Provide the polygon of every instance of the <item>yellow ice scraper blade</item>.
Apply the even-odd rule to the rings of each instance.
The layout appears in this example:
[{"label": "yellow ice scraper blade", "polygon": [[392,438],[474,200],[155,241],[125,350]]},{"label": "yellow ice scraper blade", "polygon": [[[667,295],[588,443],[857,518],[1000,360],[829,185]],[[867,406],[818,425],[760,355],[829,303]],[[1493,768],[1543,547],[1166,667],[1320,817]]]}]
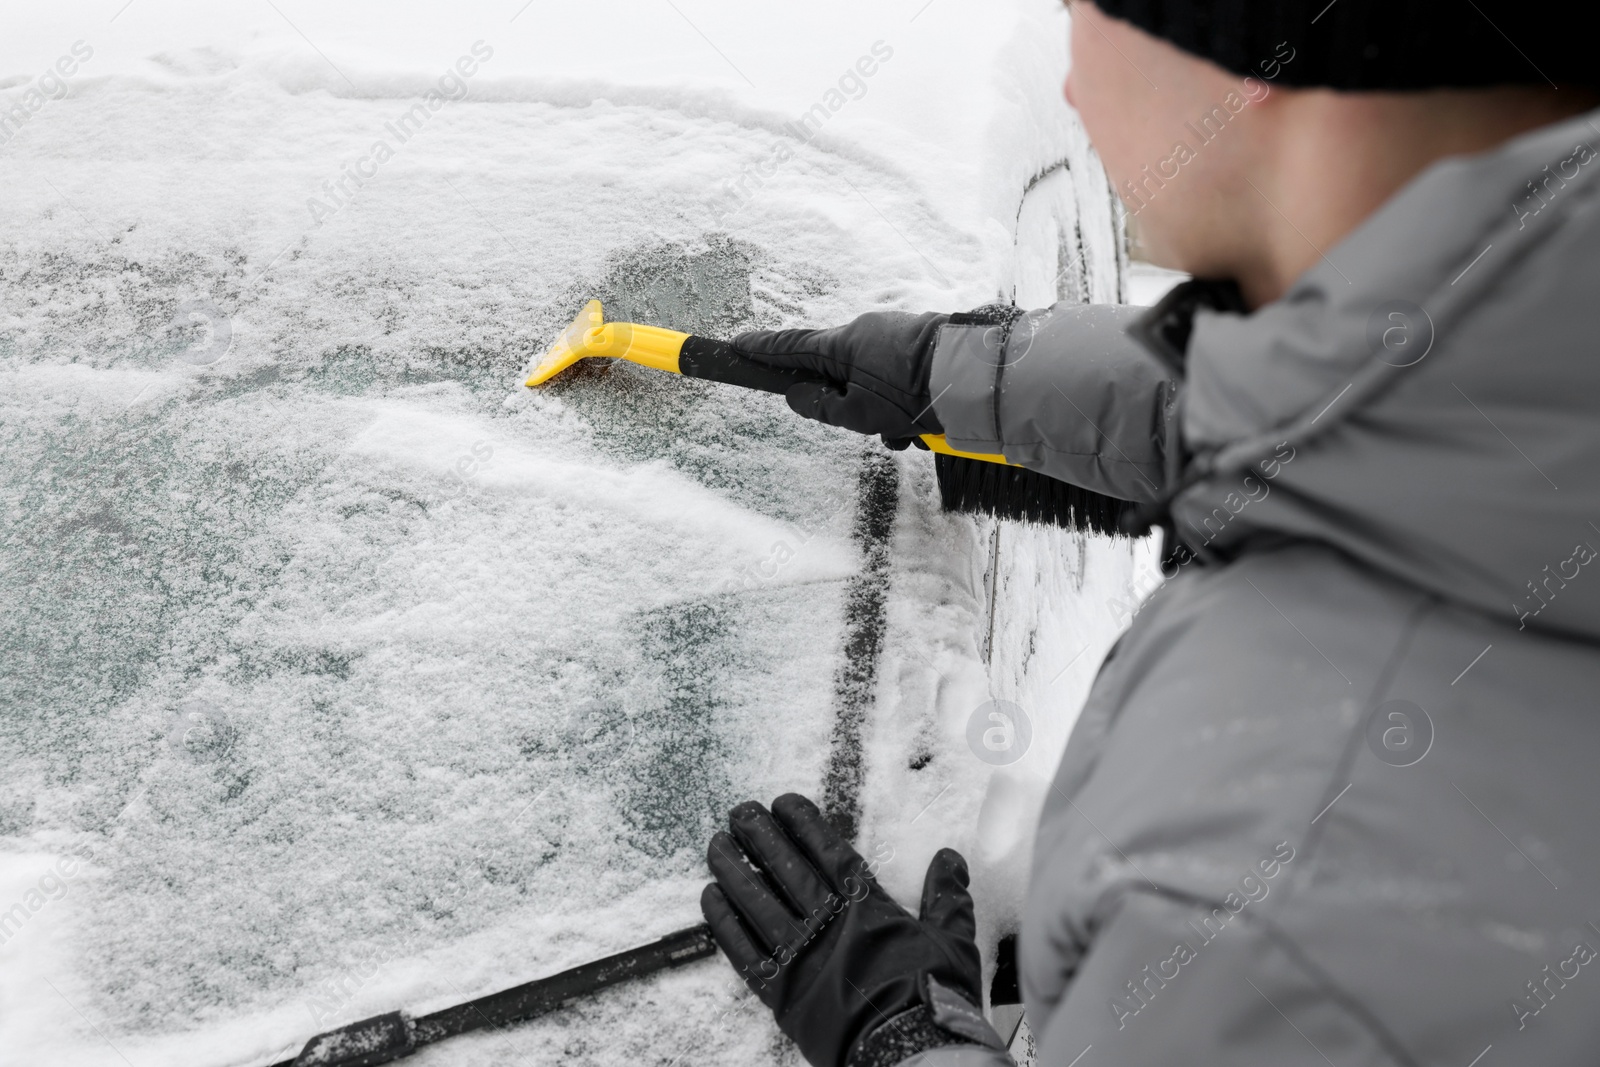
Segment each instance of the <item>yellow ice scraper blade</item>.
[{"label": "yellow ice scraper blade", "polygon": [[606,323],[600,300],[590,300],[554,343],[533,362],[525,382],[527,388],[540,385],[582,359],[595,357],[620,358],[657,370],[679,373],[679,353],[688,334],[661,328],[630,323]]}]

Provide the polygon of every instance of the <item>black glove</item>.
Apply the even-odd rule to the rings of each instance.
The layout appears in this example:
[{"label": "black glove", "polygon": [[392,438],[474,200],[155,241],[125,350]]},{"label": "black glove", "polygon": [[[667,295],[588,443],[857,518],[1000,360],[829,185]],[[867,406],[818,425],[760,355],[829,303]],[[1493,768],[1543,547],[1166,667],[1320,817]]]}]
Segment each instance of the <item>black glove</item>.
[{"label": "black glove", "polygon": [[965,860],[952,849],[940,850],[927,869],[919,918],[912,917],[877,885],[865,860],[841,838],[811,801],[793,793],[776,798],[770,811],[751,801],[730,811],[731,834],[719,831],[710,842],[707,861],[716,880],[702,894],[702,910],[720,947],[813,1067],[843,1067],[847,1062],[896,1063],[922,1049],[969,1042],[998,1047],[1000,1041],[973,1005],[981,1005],[981,969]]},{"label": "black glove", "polygon": [[865,434],[882,434],[888,441],[944,432],[933,410],[929,385],[933,352],[939,329],[951,316],[933,313],[872,312],[860,316],[845,326],[821,330],[746,331],[733,339],[735,352],[771,366],[813,372],[825,381],[794,385],[785,394],[792,409],[803,416]]}]

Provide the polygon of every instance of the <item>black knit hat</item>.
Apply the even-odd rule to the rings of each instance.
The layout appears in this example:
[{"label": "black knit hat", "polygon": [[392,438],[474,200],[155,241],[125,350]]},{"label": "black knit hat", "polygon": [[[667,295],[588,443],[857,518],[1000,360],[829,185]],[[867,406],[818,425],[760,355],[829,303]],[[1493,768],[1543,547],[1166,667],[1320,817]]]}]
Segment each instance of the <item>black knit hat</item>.
[{"label": "black knit hat", "polygon": [[1575,4],[1536,5],[1498,0],[1396,0],[1309,0],[1095,0],[1100,10],[1236,73],[1270,79],[1278,84],[1352,91],[1408,90],[1516,85],[1596,86],[1600,81],[1594,36],[1580,26]]}]

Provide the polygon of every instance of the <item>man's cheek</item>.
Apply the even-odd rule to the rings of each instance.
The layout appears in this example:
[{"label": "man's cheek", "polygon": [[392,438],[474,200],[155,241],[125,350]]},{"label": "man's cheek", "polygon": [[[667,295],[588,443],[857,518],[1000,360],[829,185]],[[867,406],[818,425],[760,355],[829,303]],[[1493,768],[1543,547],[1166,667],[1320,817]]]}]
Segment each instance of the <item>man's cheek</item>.
[{"label": "man's cheek", "polygon": [[1068,101],[1075,108],[1115,188],[1126,180],[1139,181],[1141,165],[1154,164],[1170,153],[1173,131],[1160,129],[1163,101],[1128,60],[1121,56],[1107,34],[1117,34],[1117,26],[1090,4],[1079,2],[1072,6],[1071,65],[1066,88]]}]

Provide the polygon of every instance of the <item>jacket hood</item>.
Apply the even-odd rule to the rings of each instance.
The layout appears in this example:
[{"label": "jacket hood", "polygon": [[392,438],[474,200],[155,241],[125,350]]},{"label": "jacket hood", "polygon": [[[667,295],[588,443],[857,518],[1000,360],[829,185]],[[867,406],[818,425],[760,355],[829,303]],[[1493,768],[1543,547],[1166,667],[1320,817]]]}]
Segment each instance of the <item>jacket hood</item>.
[{"label": "jacket hood", "polygon": [[1596,112],[1525,134],[1490,153],[1441,161],[1423,172],[1296,282],[1283,298],[1251,314],[1199,311],[1189,343],[1181,425],[1195,471],[1209,472],[1173,501],[1179,536],[1203,554],[1273,535],[1321,541],[1419,587],[1522,626],[1587,638],[1600,636],[1600,124]]}]

